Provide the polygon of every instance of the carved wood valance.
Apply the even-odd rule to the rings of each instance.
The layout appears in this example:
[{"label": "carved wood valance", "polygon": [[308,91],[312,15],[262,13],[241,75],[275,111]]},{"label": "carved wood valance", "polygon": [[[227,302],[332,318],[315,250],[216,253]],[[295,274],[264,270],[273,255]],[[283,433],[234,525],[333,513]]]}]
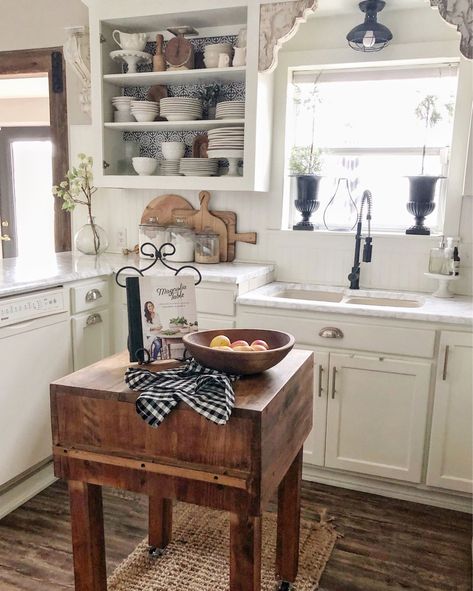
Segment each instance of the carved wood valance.
[{"label": "carved wood valance", "polygon": [[440,14],[446,22],[456,27],[461,36],[460,46],[460,50],[463,56],[469,59],[473,59],[473,0],[430,0],[431,7],[437,7]]},{"label": "carved wood valance", "polygon": [[259,60],[259,72],[266,72],[271,71],[277,66],[277,55],[280,47],[296,33],[300,24],[306,20],[307,15],[315,11],[317,7],[317,0],[294,0],[261,5],[260,10],[260,37]]}]

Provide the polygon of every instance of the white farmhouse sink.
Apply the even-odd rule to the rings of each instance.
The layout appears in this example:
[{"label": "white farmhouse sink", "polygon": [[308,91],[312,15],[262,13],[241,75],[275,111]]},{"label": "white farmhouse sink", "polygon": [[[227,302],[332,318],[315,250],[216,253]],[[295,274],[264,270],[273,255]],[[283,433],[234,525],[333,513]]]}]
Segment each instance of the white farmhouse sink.
[{"label": "white farmhouse sink", "polygon": [[402,294],[394,292],[373,292],[362,290],[360,295],[354,294],[352,290],[344,289],[339,291],[309,286],[292,287],[292,286],[272,294],[272,297],[282,298],[289,300],[328,303],[332,303],[351,306],[356,305],[382,307],[407,308],[421,308],[424,302],[423,298],[413,296],[407,297]]},{"label": "white farmhouse sink", "polygon": [[345,295],[341,292],[335,292],[311,289],[288,289],[278,293],[274,294],[277,297],[288,299],[292,299],[308,301],[330,302],[335,303],[340,303]]},{"label": "white farmhouse sink", "polygon": [[406,299],[374,297],[370,296],[365,296],[361,297],[349,297],[345,299],[345,303],[349,304],[388,307],[413,308],[417,308],[422,306],[422,302],[418,300]]}]

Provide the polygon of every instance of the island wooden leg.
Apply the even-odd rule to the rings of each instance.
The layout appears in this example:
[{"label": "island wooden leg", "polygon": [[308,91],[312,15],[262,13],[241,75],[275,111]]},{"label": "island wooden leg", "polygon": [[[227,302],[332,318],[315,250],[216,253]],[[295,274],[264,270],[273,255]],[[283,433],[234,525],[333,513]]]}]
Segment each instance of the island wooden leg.
[{"label": "island wooden leg", "polygon": [[302,455],[302,448],[295,458],[279,486],[278,493],[277,543],[276,562],[276,571],[278,578],[282,581],[293,583],[297,577],[299,558],[300,516],[301,498]]},{"label": "island wooden leg", "polygon": [[106,591],[107,587],[102,499],[102,491],[100,486],[76,481],[68,481],[71,515],[72,541],[75,584],[75,591]]},{"label": "island wooden leg", "polygon": [[261,517],[253,517],[243,514],[231,513],[230,518],[230,591],[261,591]]},{"label": "island wooden leg", "polygon": [[171,499],[163,498],[154,495],[149,497],[149,539],[150,553],[152,548],[162,550],[170,543],[172,535],[172,516],[173,508]]}]

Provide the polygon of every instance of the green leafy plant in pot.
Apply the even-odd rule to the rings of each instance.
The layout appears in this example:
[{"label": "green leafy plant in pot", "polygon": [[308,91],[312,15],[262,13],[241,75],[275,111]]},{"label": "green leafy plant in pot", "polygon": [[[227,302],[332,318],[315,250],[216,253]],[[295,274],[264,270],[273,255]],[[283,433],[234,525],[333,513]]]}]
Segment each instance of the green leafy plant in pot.
[{"label": "green leafy plant in pot", "polygon": [[425,226],[425,218],[434,211],[435,207],[434,199],[436,187],[438,180],[446,177],[424,175],[427,137],[429,130],[437,125],[442,118],[438,103],[438,98],[434,95],[427,95],[417,106],[415,110],[415,114],[418,119],[424,123],[425,131],[425,138],[422,154],[421,174],[407,177],[410,185],[409,190],[409,200],[406,206],[409,213],[415,216],[415,224],[406,230],[406,234],[423,235],[430,235],[430,229]]}]

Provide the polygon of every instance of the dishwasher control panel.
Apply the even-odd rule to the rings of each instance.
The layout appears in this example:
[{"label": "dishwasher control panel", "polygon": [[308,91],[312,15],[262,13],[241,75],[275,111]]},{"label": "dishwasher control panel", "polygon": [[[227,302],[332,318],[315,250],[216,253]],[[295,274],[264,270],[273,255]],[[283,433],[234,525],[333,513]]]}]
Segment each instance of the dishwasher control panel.
[{"label": "dishwasher control panel", "polygon": [[38,292],[34,292],[26,295],[21,295],[0,299],[0,328],[6,326],[23,322],[67,311],[64,292],[62,288]]}]

